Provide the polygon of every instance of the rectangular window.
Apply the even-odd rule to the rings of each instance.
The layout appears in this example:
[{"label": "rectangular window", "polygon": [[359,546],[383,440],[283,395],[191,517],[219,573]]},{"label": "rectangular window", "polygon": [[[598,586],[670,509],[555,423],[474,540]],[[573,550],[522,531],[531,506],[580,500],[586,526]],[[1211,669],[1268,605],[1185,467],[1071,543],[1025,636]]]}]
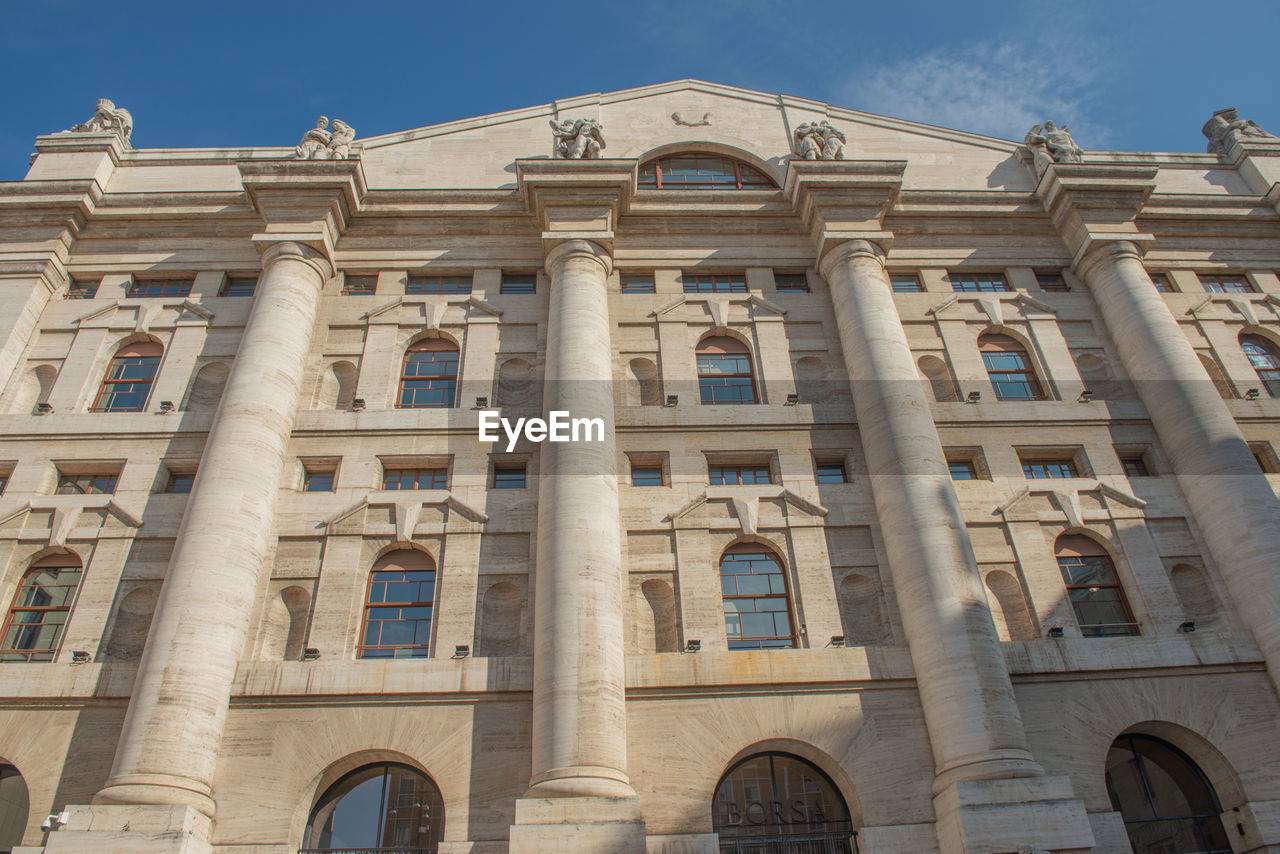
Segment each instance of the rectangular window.
[{"label": "rectangular window", "polygon": [[807,293],[810,291],[806,275],[803,273],[774,273],[775,284],[775,288],[777,292],[784,292]]},{"label": "rectangular window", "polygon": [[1168,276],[1161,274],[1151,274],[1150,277],[1154,287],[1159,293],[1168,293],[1173,292]]},{"label": "rectangular window", "polygon": [[152,298],[185,297],[189,295],[194,282],[192,278],[156,278],[154,279],[139,279],[134,281],[128,289],[127,296],[133,298]]},{"label": "rectangular window", "polygon": [[1038,285],[1043,292],[1069,292],[1069,288],[1065,279],[1061,273],[1037,273],[1036,277]]},{"label": "rectangular window", "polygon": [[1121,455],[1120,460],[1125,476],[1129,478],[1136,477],[1146,477],[1151,475],[1146,465],[1144,458],[1141,454],[1135,454],[1133,455]]},{"label": "rectangular window", "polygon": [[820,461],[815,464],[816,480],[818,484],[844,483],[848,481],[846,470],[843,462],[835,461]]},{"label": "rectangular window", "polygon": [[709,469],[709,485],[743,485],[766,484],[772,483],[769,465],[711,465]]},{"label": "rectangular window", "polygon": [[342,295],[374,295],[376,292],[377,280],[377,276],[371,276],[345,275]]},{"label": "rectangular window", "polygon": [[195,476],[195,472],[171,472],[165,490],[166,493],[190,493],[193,486]]},{"label": "rectangular window", "polygon": [[406,295],[469,295],[472,291],[472,279],[468,276],[409,275],[407,279],[405,291]]},{"label": "rectangular window", "polygon": [[1078,476],[1075,462],[1070,458],[1060,458],[1050,459],[1022,459],[1022,466],[1025,478],[1029,479],[1062,478],[1072,478]]},{"label": "rectangular window", "polygon": [[998,273],[957,273],[949,272],[948,276],[954,292],[1007,292],[1011,291],[1002,274]]},{"label": "rectangular window", "polygon": [[522,489],[526,487],[526,471],[524,466],[494,466],[493,489]]},{"label": "rectangular window", "polygon": [[219,296],[230,297],[253,297],[259,278],[255,276],[238,277],[228,277]]},{"label": "rectangular window", "polygon": [[504,273],[501,282],[500,293],[507,294],[534,294],[536,290],[536,274],[530,273]]},{"label": "rectangular window", "polygon": [[662,470],[661,466],[633,466],[631,470],[631,485],[638,487],[646,487],[651,486],[660,487],[664,485]]},{"label": "rectangular window", "polygon": [[1205,291],[1213,293],[1250,293],[1254,290],[1243,276],[1231,275],[1197,274]]},{"label": "rectangular window", "polygon": [[650,294],[655,293],[655,282],[652,274],[621,274],[620,279],[620,289],[622,294]]},{"label": "rectangular window", "polygon": [[893,292],[898,293],[923,292],[923,289],[917,274],[890,274],[890,280]]},{"label": "rectangular window", "polygon": [[974,461],[965,459],[967,460],[948,460],[948,464],[950,476],[953,481],[965,481],[978,479]]},{"label": "rectangular window", "polygon": [[447,469],[385,469],[382,490],[412,490],[447,489]]},{"label": "rectangular window", "polygon": [[118,480],[118,474],[100,474],[86,473],[82,474],[60,473],[56,494],[114,494]]},{"label": "rectangular window", "polygon": [[9,478],[9,474],[0,475],[0,494],[3,494],[7,487],[7,483]]},{"label": "rectangular window", "polygon": [[336,469],[327,467],[309,467],[304,467],[303,492],[334,492]]},{"label": "rectangular window", "polygon": [[66,293],[64,298],[69,300],[80,299],[91,299],[95,298],[100,282],[96,280],[73,280],[70,285]]},{"label": "rectangular window", "polygon": [[683,293],[748,293],[744,273],[702,274],[682,273]]}]

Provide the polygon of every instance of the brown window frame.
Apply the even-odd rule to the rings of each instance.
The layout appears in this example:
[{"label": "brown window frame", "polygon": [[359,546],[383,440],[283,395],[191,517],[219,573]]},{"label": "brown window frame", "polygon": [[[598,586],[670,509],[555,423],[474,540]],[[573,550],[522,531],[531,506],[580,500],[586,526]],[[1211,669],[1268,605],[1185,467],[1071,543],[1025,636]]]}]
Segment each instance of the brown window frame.
[{"label": "brown window frame", "polygon": [[[1280,398],[1280,349],[1269,338],[1256,334],[1243,334],[1238,338],[1241,348],[1254,370],[1262,386],[1271,398]],[[1270,361],[1265,367],[1259,363],[1264,359]]]},{"label": "brown window frame", "polygon": [[173,298],[189,296],[194,284],[194,278],[188,277],[156,277],[134,279],[127,290],[126,298]]},{"label": "brown window frame", "polygon": [[[398,467],[384,468],[383,472],[382,491],[437,490],[448,488],[448,468],[438,467]],[[394,477],[398,485],[393,487],[389,485]],[[408,477],[410,485],[404,485]]]},{"label": "brown window frame", "polygon": [[[1054,553],[1077,623],[1085,637],[1105,637],[1138,636],[1140,631],[1129,602],[1126,591],[1113,559],[1106,549],[1091,538],[1084,535],[1068,535],[1059,536],[1054,548]],[[1119,603],[1126,619],[1124,623],[1084,623],[1081,617],[1080,603],[1084,601],[1073,598],[1073,591],[1083,590],[1095,593],[1103,589],[1116,591],[1117,595],[1113,601]],[[1073,566],[1091,566],[1105,566],[1112,581],[1105,583],[1076,583],[1071,581],[1067,570]],[[1071,550],[1074,554],[1062,554]]]},{"label": "brown window frame", "polygon": [[[23,575],[11,601],[3,627],[0,631],[0,662],[17,661],[54,661],[65,638],[66,629],[77,600],[84,575],[84,566],[77,556],[60,554],[34,561]],[[56,584],[58,588],[71,588],[71,592],[64,599],[62,604],[55,606],[19,605],[19,598],[28,587],[29,580],[34,576],[51,570],[74,570],[76,574],[75,584]],[[23,628],[44,627],[46,623],[46,615],[54,613],[65,614],[51,645],[38,648],[31,647],[5,646],[15,618],[19,613],[40,614],[39,622],[19,622]]]},{"label": "brown window frame", "polygon": [[[504,463],[493,467],[492,489],[524,489],[528,487],[528,481],[527,464]],[[518,486],[504,483],[503,477],[512,478],[517,471],[520,476],[520,482]]]},{"label": "brown window frame", "polygon": [[[771,466],[767,463],[753,463],[729,464],[713,463],[708,465],[708,485],[721,486],[766,485],[775,483]],[[748,482],[745,476],[749,471],[752,479]],[[730,474],[734,475],[732,482],[727,478]],[[759,479],[762,471],[765,480]]]},{"label": "brown window frame", "polygon": [[[778,189],[777,184],[764,172],[734,158],[708,152],[691,151],[676,153],[651,160],[640,166],[637,188],[642,189],[671,190],[749,190],[753,189],[774,190]],[[733,182],[708,180],[702,181],[698,180],[674,182],[668,186],[664,179],[664,164],[669,164],[672,160],[692,157],[715,159],[732,166]],[[743,180],[743,169],[760,177],[764,182],[753,180],[748,183]],[[651,180],[648,173],[652,166],[653,176]],[[727,170],[717,174],[728,175]]]},{"label": "brown window frame", "polygon": [[[90,411],[95,412],[145,412],[149,401],[164,353],[164,347],[157,342],[144,341],[124,345],[116,351],[103,374],[103,379]],[[116,406],[117,394],[121,397],[137,395],[142,392],[127,388],[133,386],[145,386],[146,390],[138,404],[129,406]],[[128,377],[125,372],[131,368],[150,368],[149,377]],[[113,372],[120,372],[119,378],[113,378]]]},{"label": "brown window frame", "polygon": [[[979,336],[977,343],[989,381],[998,401],[1041,401],[1047,399],[1038,374],[1025,346],[1015,339],[1007,335],[995,333],[988,333]],[[1021,361],[1021,370],[998,369],[988,358],[988,353],[1012,356],[1017,356]],[[1006,386],[1020,385],[1028,387],[1031,396],[1005,396],[1001,390]],[[1011,375],[1022,373],[1026,377],[1021,380],[996,380],[995,375]]]},{"label": "brown window frame", "polygon": [[[700,341],[695,349],[695,361],[701,406],[732,405],[755,405],[759,402],[754,375],[754,365],[751,352],[746,345],[728,336],[710,336]],[[732,360],[734,371],[707,370],[714,362],[728,366],[728,360]],[[715,389],[738,389],[737,399],[732,399],[729,394],[718,395]]]},{"label": "brown window frame", "polygon": [[357,296],[376,295],[378,275],[362,275],[344,274],[342,296]]},{"label": "brown window frame", "polygon": [[1230,294],[1256,293],[1256,290],[1248,278],[1241,274],[1197,273],[1197,277],[1205,293]]},{"label": "brown window frame", "polygon": [[248,275],[246,276],[228,276],[225,281],[219,293],[219,297],[254,297],[260,277],[256,275]]},{"label": "brown window frame", "polygon": [[[752,543],[740,543],[725,550],[720,556],[717,567],[721,585],[722,607],[724,613],[727,645],[730,650],[794,649],[799,645],[787,568],[778,554],[772,548]],[[775,616],[774,623],[775,634],[770,635],[745,635],[741,633],[741,620],[739,619],[739,633],[736,637],[730,634],[730,611],[725,605],[731,601],[736,602],[776,599],[780,597],[784,600],[784,610],[752,611],[733,611],[735,615],[765,613],[786,615],[788,635],[776,634],[777,625]],[[777,569],[777,573],[732,573],[729,577],[735,578],[745,575],[761,575],[780,578],[781,593],[775,592],[773,582],[768,582],[769,591],[764,593],[739,593],[740,587],[735,579],[732,594],[726,591],[724,567],[726,562],[739,562],[733,555],[762,555],[771,561]]]},{"label": "brown window frame", "polygon": [[[59,479],[54,494],[114,494],[118,484],[119,472],[106,473],[94,472],[59,472]],[[100,488],[96,488],[98,479],[104,481]]]},{"label": "brown window frame", "polygon": [[[1009,283],[1003,272],[984,272],[948,271],[947,276],[953,292],[960,293],[1011,293],[1016,291]],[[990,283],[993,287],[982,288],[983,282]],[[973,288],[964,287],[971,279]],[[994,287],[997,282],[1000,286]]]},{"label": "brown window frame", "polygon": [[[461,355],[457,345],[445,338],[425,338],[407,347],[402,361],[395,408],[400,409],[451,409],[456,407],[457,403]],[[410,374],[407,369],[411,363],[452,364],[452,373],[428,374]],[[418,392],[423,393],[424,400],[429,400],[432,391],[448,389],[447,403],[442,393],[439,402],[417,403]],[[443,358],[413,359],[415,353],[444,353],[453,355],[452,359]],[[409,388],[408,406],[406,404],[406,382],[427,384]]]},{"label": "brown window frame", "polygon": [[620,294],[652,294],[656,292],[655,276],[651,273],[628,273],[620,273],[619,280]]},{"label": "brown window frame", "polygon": [[405,289],[405,295],[470,295],[473,290],[474,282],[472,276],[441,275],[433,274],[420,274],[416,273],[407,275]]},{"label": "brown window frame", "polygon": [[[435,609],[436,589],[439,579],[439,568],[431,557],[415,550],[403,549],[386,554],[373,564],[368,576],[357,654],[357,659],[430,658],[432,648],[432,634],[435,628]],[[431,613],[425,619],[418,617],[411,619],[378,619],[379,627],[378,639],[382,639],[383,624],[414,622],[415,644],[367,644],[371,613],[376,608],[384,609],[429,608]],[[430,584],[430,600],[398,600],[388,601],[385,597],[388,589],[383,588],[383,599],[375,603],[372,599],[375,584],[404,584],[417,583],[420,596],[423,584]],[[392,556],[406,552],[416,555],[415,561],[427,563],[430,568],[406,568],[393,563]],[[431,579],[406,580],[378,579],[380,573],[389,575],[397,571],[404,573],[430,573]],[[426,643],[417,643],[417,625],[426,622]],[[392,650],[392,655],[368,655],[369,650]],[[395,650],[410,649],[413,655],[396,655]]]}]

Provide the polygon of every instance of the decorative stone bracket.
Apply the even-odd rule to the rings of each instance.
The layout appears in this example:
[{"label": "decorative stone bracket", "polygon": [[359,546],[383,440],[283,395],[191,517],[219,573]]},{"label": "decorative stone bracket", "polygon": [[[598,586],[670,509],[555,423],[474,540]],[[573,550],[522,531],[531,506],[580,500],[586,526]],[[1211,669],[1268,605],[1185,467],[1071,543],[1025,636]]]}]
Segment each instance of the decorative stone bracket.
[{"label": "decorative stone bracket", "polygon": [[706,303],[711,314],[714,325],[718,328],[727,328],[729,324],[729,308],[736,304],[748,306],[751,321],[770,320],[779,320],[788,313],[786,309],[757,295],[736,298],[715,296],[700,297],[696,296],[682,295],[674,300],[650,312],[649,316],[659,320],[688,320],[683,317],[666,317],[687,304]]},{"label": "decorative stone bracket", "polygon": [[993,294],[989,296],[964,296],[956,293],[925,312],[937,317],[962,303],[974,305],[980,311],[985,314],[993,325],[1000,326],[1005,325],[1004,306],[1011,306],[1021,309],[1023,316],[1030,320],[1032,310],[1056,317],[1056,309],[1024,293],[1014,294]]},{"label": "decorative stone bracket", "polygon": [[[1000,515],[1006,522],[1013,521],[1056,520],[1059,514],[1064,515],[1070,527],[1079,528],[1089,521],[1109,521],[1117,518],[1136,517],[1142,519],[1147,502],[1096,479],[1091,486],[1083,489],[1067,487],[1036,489],[1027,486],[996,508],[993,515]],[[1043,510],[1029,506],[1016,510],[1022,504],[1036,496],[1049,496],[1057,510]],[[1087,510],[1083,506],[1080,496],[1096,492],[1103,506],[1103,510]]]},{"label": "decorative stone bracket", "polygon": [[64,546],[74,533],[79,534],[75,539],[98,539],[106,527],[105,520],[99,521],[93,526],[78,527],[84,512],[98,509],[105,510],[108,518],[115,518],[122,526],[118,536],[132,537],[143,524],[141,519],[118,504],[110,496],[80,495],[68,495],[32,500],[17,510],[0,519],[0,536],[4,535],[5,526],[16,521],[25,519],[30,512],[53,511],[49,529],[20,529],[15,533],[18,540],[47,541],[50,546]]},{"label": "decorative stone bracket", "polygon": [[367,325],[384,324],[399,325],[401,310],[422,307],[427,328],[438,332],[448,309],[459,308],[464,312],[461,323],[482,322],[495,322],[503,313],[499,308],[474,296],[464,300],[453,300],[443,301],[399,297],[362,315],[360,319],[366,321]]},{"label": "decorative stone bracket", "polygon": [[[827,515],[830,511],[823,506],[810,501],[783,487],[774,485],[752,489],[739,487],[709,488],[692,500],[671,513],[662,520],[671,524],[674,530],[682,527],[680,521],[713,500],[727,500],[732,504],[738,524],[743,534],[755,535],[759,528],[759,501],[763,498],[781,498],[788,507],[800,511],[801,517],[807,517],[808,522],[801,525],[811,524]],[[789,513],[786,523],[789,528],[793,524]]]},{"label": "decorative stone bracket", "polygon": [[[471,523],[483,524],[489,521],[487,514],[473,508],[463,502],[447,490],[425,490],[411,499],[395,494],[375,492],[367,496],[359,502],[343,510],[323,523],[326,535],[354,533],[341,525],[369,507],[394,507],[394,532],[397,542],[410,542],[415,534],[424,507],[446,508],[457,513]],[[362,534],[384,534],[386,525],[372,525],[363,520],[359,528]]]},{"label": "decorative stone bracket", "polygon": [[[149,333],[164,309],[176,311],[172,326],[210,325],[215,315],[196,301],[186,300],[180,303],[158,303],[153,300],[127,300],[115,300],[110,304],[74,320],[73,324],[81,328],[123,329],[132,327],[134,332]],[[130,322],[127,316],[131,310],[134,316]],[[125,323],[116,322],[123,318]]]},{"label": "decorative stone bracket", "polygon": [[1233,316],[1225,317],[1215,309],[1226,306],[1237,316],[1251,326],[1261,325],[1256,307],[1266,307],[1273,315],[1266,320],[1280,319],[1280,298],[1273,294],[1266,295],[1238,296],[1211,295],[1203,298],[1188,310],[1187,314],[1201,320],[1232,320],[1238,318]]}]

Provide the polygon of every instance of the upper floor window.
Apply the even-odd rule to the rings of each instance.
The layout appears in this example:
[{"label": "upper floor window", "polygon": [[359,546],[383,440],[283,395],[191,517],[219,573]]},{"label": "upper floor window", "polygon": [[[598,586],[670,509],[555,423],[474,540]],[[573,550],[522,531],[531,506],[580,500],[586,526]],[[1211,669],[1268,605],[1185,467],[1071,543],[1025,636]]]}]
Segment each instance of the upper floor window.
[{"label": "upper floor window", "polygon": [[190,493],[194,485],[195,471],[176,471],[170,473],[165,489],[165,493]]},{"label": "upper floor window", "polygon": [[892,291],[896,293],[900,293],[921,292],[923,289],[919,277],[913,273],[900,273],[889,275]]},{"label": "upper floor window", "polygon": [[1059,272],[1052,273],[1036,273],[1036,277],[1039,288],[1045,292],[1069,292],[1070,289],[1063,275]]},{"label": "upper floor window", "polygon": [[336,468],[329,465],[311,464],[304,465],[303,492],[331,492],[335,490]]},{"label": "upper floor window", "polygon": [[988,334],[979,337],[978,343],[986,370],[998,400],[1044,400],[1044,394],[1025,350],[1017,341],[1005,335]]},{"label": "upper floor window", "polygon": [[455,295],[470,294],[472,290],[472,279],[468,276],[409,275],[406,284],[405,293],[411,295],[439,294],[446,295]]},{"label": "upper floor window", "polygon": [[1055,555],[1078,623],[1085,637],[1100,637],[1137,635],[1139,632],[1111,558],[1105,549],[1089,536],[1068,534],[1059,537],[1055,545]]},{"label": "upper floor window", "polygon": [[409,347],[404,359],[397,404],[397,408],[452,408],[455,403],[459,356],[458,347],[446,339],[436,338],[422,339]]},{"label": "upper floor window", "polygon": [[93,299],[96,295],[100,282],[96,280],[73,280],[70,285],[65,295],[64,299]]},{"label": "upper floor window", "polygon": [[709,485],[743,485],[770,484],[772,479],[769,465],[748,465],[709,465]]},{"label": "upper floor window", "polygon": [[360,276],[358,275],[345,275],[342,295],[372,295],[376,293],[377,280],[377,276],[369,275]]},{"label": "upper floor window", "polygon": [[134,280],[128,289],[127,296],[139,298],[175,297],[185,297],[189,295],[193,285],[194,280],[190,278],[150,278]]},{"label": "upper floor window", "polygon": [[641,167],[638,180],[638,188],[671,189],[773,189],[777,186],[771,179],[758,170],[740,161],[714,154],[692,153],[668,156],[648,162]]},{"label": "upper floor window", "polygon": [[1161,293],[1169,293],[1174,291],[1170,284],[1168,276],[1161,274],[1151,274],[1150,278],[1156,290]]},{"label": "upper floor window", "polygon": [[817,460],[815,466],[816,482],[820,484],[843,483],[848,481],[845,465],[842,461],[834,460]]},{"label": "upper floor window", "polygon": [[1253,289],[1244,276],[1235,275],[1197,274],[1205,291],[1213,293],[1252,293]]},{"label": "upper floor window", "polygon": [[750,353],[744,344],[727,336],[715,336],[703,340],[698,346],[696,353],[700,397],[702,405],[732,405],[756,403]]},{"label": "upper floor window", "polygon": [[760,649],[791,648],[795,646],[795,637],[792,628],[788,590],[785,574],[778,558],[770,549],[756,544],[741,544],[732,547],[725,552],[720,561],[720,572],[728,649]]},{"label": "upper floor window", "polygon": [[1052,458],[1035,457],[1031,458],[1022,458],[1021,463],[1025,479],[1042,479],[1073,478],[1079,476],[1075,462],[1071,457]]},{"label": "upper floor window", "polygon": [[973,480],[977,479],[977,474],[976,467],[972,459],[947,459],[950,477],[953,481],[968,480]]},{"label": "upper floor window", "polygon": [[1257,335],[1243,335],[1240,339],[1241,346],[1257,374],[1262,384],[1272,397],[1280,397],[1280,351],[1267,339]]},{"label": "upper floor window", "polygon": [[1003,275],[999,273],[963,273],[949,272],[948,277],[951,283],[953,291],[960,292],[1007,292],[1012,290],[1006,282]]},{"label": "upper floor window", "polygon": [[620,277],[620,291],[624,294],[638,294],[642,293],[649,294],[655,293],[655,281],[652,273],[622,273]]},{"label": "upper floor window", "polygon": [[414,490],[447,489],[447,469],[385,469],[382,490]]},{"label": "upper floor window", "polygon": [[364,624],[358,658],[394,658],[427,657],[429,653],[436,575],[436,565],[429,555],[415,550],[403,549],[389,553],[376,561],[370,574]]},{"label": "upper floor window", "polygon": [[158,342],[144,341],[126,345],[118,350],[109,365],[92,411],[99,412],[140,412],[145,410],[149,396],[164,349]]},{"label": "upper floor window", "polygon": [[803,273],[776,273],[774,275],[776,291],[780,293],[790,292],[797,293],[806,293],[810,291],[806,275]]},{"label": "upper floor window", "polygon": [[118,473],[78,473],[60,473],[56,490],[56,494],[114,494],[118,481]]},{"label": "upper floor window", "polygon": [[500,293],[505,294],[534,294],[536,290],[536,273],[504,273],[501,280]]},{"label": "upper floor window", "polygon": [[445,812],[440,791],[427,776],[405,765],[386,763],[361,767],[341,778],[316,802],[307,825],[303,843],[305,852],[399,852],[436,851],[443,837]]},{"label": "upper floor window", "polygon": [[655,486],[659,487],[664,486],[662,466],[637,466],[633,465],[631,469],[631,485],[638,487]]},{"label": "upper floor window", "polygon": [[228,277],[221,291],[219,296],[230,297],[249,297],[254,296],[258,282],[258,276],[237,276]]},{"label": "upper floor window", "polygon": [[495,466],[493,470],[493,489],[526,489],[526,466],[522,465],[513,465]]},{"label": "upper floor window", "polygon": [[0,661],[52,661],[58,651],[83,572],[79,558],[69,554],[58,554],[36,561],[22,579],[7,616],[4,628],[0,635]]},{"label": "upper floor window", "polygon": [[746,283],[745,276],[741,273],[698,274],[682,273],[683,292],[687,293],[746,293],[748,289]]},{"label": "upper floor window", "polygon": [[1145,454],[1140,453],[1126,452],[1118,455],[1125,476],[1129,478],[1136,477],[1145,477],[1150,476],[1150,471],[1147,465]]}]

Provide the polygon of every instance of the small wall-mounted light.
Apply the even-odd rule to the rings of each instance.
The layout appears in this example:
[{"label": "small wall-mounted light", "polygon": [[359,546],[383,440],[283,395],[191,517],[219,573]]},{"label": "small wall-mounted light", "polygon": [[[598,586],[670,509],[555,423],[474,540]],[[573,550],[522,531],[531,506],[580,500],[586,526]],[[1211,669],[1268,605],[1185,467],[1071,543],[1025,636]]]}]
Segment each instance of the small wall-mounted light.
[{"label": "small wall-mounted light", "polygon": [[160,413],[171,413],[175,411],[176,407],[172,401],[161,401],[160,406]]},{"label": "small wall-mounted light", "polygon": [[53,413],[54,409],[51,404],[45,402],[43,403],[38,403],[35,408],[35,413],[38,415],[45,415]]},{"label": "small wall-mounted light", "polygon": [[91,661],[92,657],[88,651],[77,650],[72,652],[72,663],[87,663]]},{"label": "small wall-mounted light", "polygon": [[799,394],[795,393],[787,394],[785,405],[791,406],[799,404]]},{"label": "small wall-mounted light", "polygon": [[685,652],[690,653],[696,653],[700,651],[701,647],[701,643],[699,639],[691,639],[686,642]]},{"label": "small wall-mounted light", "polygon": [[668,394],[666,400],[666,406],[670,407],[674,407],[678,405],[678,395],[674,394]]},{"label": "small wall-mounted light", "polygon": [[1082,390],[1078,398],[1078,402],[1083,403],[1087,403],[1092,401],[1094,393],[1091,389],[1086,388]]},{"label": "small wall-mounted light", "polygon": [[1181,633],[1194,633],[1196,630],[1196,625],[1195,621],[1184,621],[1177,627],[1177,631]]},{"label": "small wall-mounted light", "polygon": [[470,653],[470,649],[469,645],[457,645],[455,648],[455,652],[453,656],[454,659],[461,659],[469,657]]},{"label": "small wall-mounted light", "polygon": [[981,391],[970,391],[967,396],[967,402],[971,404],[977,404],[981,399]]},{"label": "small wall-mounted light", "polygon": [[488,408],[488,396],[477,396],[475,399],[475,409],[484,409]]},{"label": "small wall-mounted light", "polygon": [[839,648],[845,646],[845,636],[839,635],[834,635],[830,637],[829,646]]},{"label": "small wall-mounted light", "polygon": [[1245,399],[1250,400],[1256,400],[1260,398],[1260,388],[1251,388],[1246,391],[1245,395]]},{"label": "small wall-mounted light", "polygon": [[318,648],[304,648],[301,657],[301,661],[314,661],[320,658],[320,652]]},{"label": "small wall-mounted light", "polygon": [[69,820],[69,813],[65,810],[56,814],[49,814],[45,820],[41,823],[41,830],[47,832],[55,831],[66,825]]},{"label": "small wall-mounted light", "polygon": [[1046,633],[1046,637],[1055,639],[1064,638],[1064,629],[1059,626],[1053,626],[1048,629]]},{"label": "small wall-mounted light", "polygon": [[364,399],[360,398],[353,398],[351,402],[351,411],[363,411],[366,407],[366,403]]}]

